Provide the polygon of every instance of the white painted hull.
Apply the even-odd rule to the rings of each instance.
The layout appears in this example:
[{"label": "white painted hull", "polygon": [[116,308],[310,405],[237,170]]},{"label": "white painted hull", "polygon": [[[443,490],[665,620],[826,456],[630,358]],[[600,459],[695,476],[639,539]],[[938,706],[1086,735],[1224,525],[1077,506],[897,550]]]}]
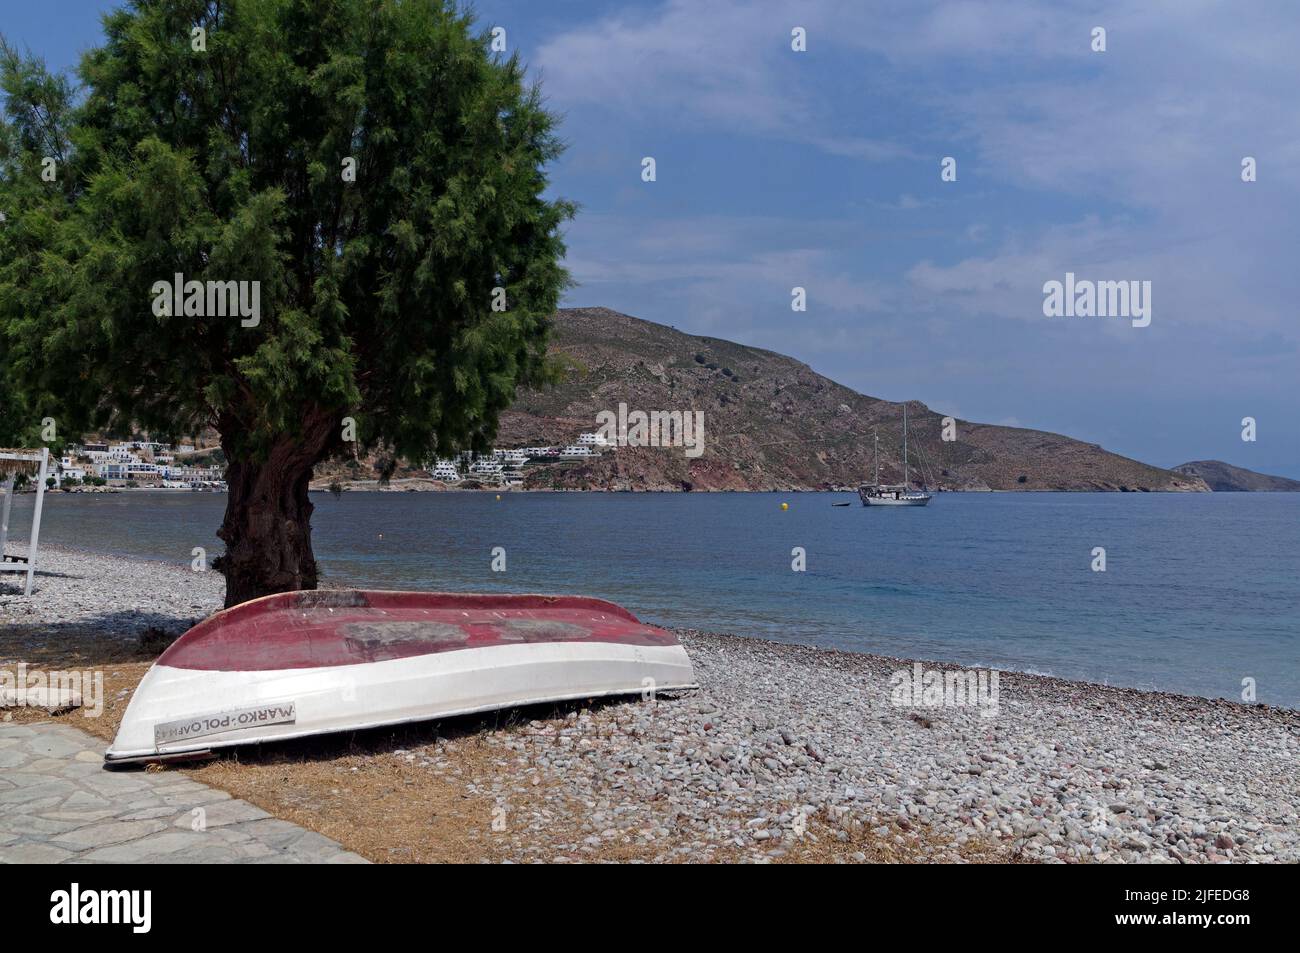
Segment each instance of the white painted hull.
[{"label": "white painted hull", "polygon": [[921,497],[887,498],[863,498],[863,504],[867,506],[926,506],[930,501],[931,497],[927,496]]},{"label": "white painted hull", "polygon": [[[542,702],[635,694],[697,687],[691,664],[681,645],[640,645],[574,641],[490,646],[352,665],[248,671],[194,670],[155,664],[140,683],[105,759],[114,762],[193,754],[231,746],[441,718]],[[228,712],[275,705],[294,706],[292,723],[259,724],[173,741],[158,741],[155,726]]]}]

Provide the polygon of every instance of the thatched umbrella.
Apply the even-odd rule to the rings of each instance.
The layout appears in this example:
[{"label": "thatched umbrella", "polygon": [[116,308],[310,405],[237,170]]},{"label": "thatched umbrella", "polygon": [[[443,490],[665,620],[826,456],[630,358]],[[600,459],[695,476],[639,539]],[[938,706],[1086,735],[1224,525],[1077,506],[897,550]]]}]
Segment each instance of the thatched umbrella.
[{"label": "thatched umbrella", "polygon": [[40,471],[41,454],[39,450],[32,450],[0,447],[0,482],[5,482],[10,475],[18,473],[34,475]]}]

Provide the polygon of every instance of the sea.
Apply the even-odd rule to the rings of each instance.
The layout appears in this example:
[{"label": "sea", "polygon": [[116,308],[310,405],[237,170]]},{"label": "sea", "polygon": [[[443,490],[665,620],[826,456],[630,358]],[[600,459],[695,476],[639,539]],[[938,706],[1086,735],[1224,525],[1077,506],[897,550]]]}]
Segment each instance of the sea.
[{"label": "sea", "polygon": [[[614,600],[650,623],[723,632],[846,650],[1016,670],[1108,684],[1300,707],[1300,494],[944,493],[924,508],[863,508],[852,493],[701,494],[543,493],[491,492],[314,494],[313,542],[325,581],[362,587],[425,590],[579,593]],[[195,546],[217,555],[225,494],[130,490],[115,494],[46,494],[43,542],[189,567]],[[25,536],[33,495],[16,496],[13,533]]]}]

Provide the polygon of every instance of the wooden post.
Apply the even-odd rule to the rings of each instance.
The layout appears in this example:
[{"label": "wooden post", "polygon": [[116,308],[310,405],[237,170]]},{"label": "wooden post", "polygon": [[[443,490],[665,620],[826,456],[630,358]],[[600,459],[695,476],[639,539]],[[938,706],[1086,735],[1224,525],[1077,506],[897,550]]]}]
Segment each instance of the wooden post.
[{"label": "wooden post", "polygon": [[11,472],[5,481],[5,496],[2,509],[0,513],[0,563],[3,562],[5,546],[7,542],[11,505],[13,496],[16,473]]},{"label": "wooden post", "polygon": [[41,458],[37,488],[37,497],[34,509],[32,526],[30,535],[25,596],[30,597],[32,589],[36,563],[40,524],[45,486],[48,471],[49,457],[49,447],[43,447],[41,451]]}]

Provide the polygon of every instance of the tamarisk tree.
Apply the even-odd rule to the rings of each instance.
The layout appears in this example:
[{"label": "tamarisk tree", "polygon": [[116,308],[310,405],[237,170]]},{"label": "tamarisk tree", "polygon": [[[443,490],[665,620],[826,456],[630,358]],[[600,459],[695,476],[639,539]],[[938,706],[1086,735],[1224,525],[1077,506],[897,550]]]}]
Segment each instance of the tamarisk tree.
[{"label": "tamarisk tree", "polygon": [[1,63],[6,100],[0,159],[0,361],[34,414],[56,414],[63,430],[140,428],[173,437],[215,426],[227,459],[228,502],[220,535],[228,606],[273,592],[316,587],[307,487],[316,463],[381,448],[412,460],[488,444],[518,385],[544,378],[547,327],[567,279],[559,230],[574,208],[546,197],[546,166],[560,153],[554,122],[516,57],[491,51],[492,37],[461,10],[441,0],[137,0],[104,17],[105,41],[80,61],[81,91],[6,45]]}]

